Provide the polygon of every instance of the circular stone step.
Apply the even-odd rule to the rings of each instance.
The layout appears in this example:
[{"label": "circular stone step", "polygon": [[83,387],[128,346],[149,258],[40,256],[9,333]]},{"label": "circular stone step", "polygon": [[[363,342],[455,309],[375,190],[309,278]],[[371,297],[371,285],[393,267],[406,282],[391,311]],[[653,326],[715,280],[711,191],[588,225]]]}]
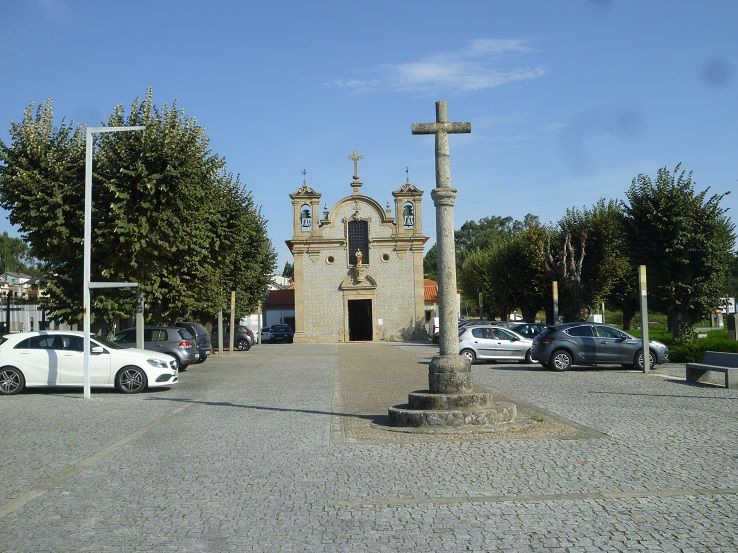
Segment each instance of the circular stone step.
[{"label": "circular stone step", "polygon": [[515,404],[506,402],[495,402],[483,408],[455,409],[437,409],[425,410],[411,409],[408,404],[389,407],[389,417],[393,426],[404,427],[445,427],[497,425],[514,422],[517,415]]},{"label": "circular stone step", "polygon": [[485,408],[492,403],[492,394],[488,392],[474,392],[450,394],[444,394],[432,393],[427,390],[420,390],[409,393],[408,399],[409,408],[413,410],[443,410],[456,409]]}]

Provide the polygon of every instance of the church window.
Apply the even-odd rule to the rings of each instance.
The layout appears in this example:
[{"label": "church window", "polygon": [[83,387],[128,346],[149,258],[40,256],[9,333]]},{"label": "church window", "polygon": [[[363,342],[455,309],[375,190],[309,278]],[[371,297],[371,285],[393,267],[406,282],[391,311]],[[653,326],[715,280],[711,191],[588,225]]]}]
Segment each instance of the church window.
[{"label": "church window", "polygon": [[382,260],[385,262],[389,261],[390,257],[389,254],[385,253],[382,256]]},{"label": "church window", "polygon": [[329,264],[333,264],[335,260],[336,259],[332,256],[328,256],[326,260],[327,263]]},{"label": "church window", "polygon": [[300,213],[301,231],[308,232],[312,230],[312,224],[311,207],[307,204],[303,204],[300,209]]},{"label": "church window", "polygon": [[349,264],[356,265],[356,251],[361,251],[362,255],[361,264],[369,264],[369,252],[368,221],[350,221],[348,224],[348,242]]},{"label": "church window", "polygon": [[414,206],[412,202],[406,202],[403,206],[403,224],[404,228],[409,229],[413,228],[415,223],[414,218]]}]

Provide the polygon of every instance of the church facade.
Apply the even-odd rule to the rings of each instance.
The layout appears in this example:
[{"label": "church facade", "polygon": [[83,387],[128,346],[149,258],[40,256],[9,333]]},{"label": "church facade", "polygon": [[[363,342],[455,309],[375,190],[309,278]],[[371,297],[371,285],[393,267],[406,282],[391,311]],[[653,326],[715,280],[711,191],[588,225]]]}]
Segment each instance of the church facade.
[{"label": "church facade", "polygon": [[399,341],[425,337],[425,322],[423,260],[424,245],[428,238],[422,234],[421,202],[423,193],[408,181],[392,193],[394,202],[385,206],[362,193],[357,163],[361,156],[355,152],[348,158],[354,160],[354,174],[351,183],[352,193],[341,199],[329,210],[326,203],[321,211],[321,194],[304,183],[291,195],[293,218],[293,238],[286,242],[294,258],[295,343],[326,343],[376,341]]}]

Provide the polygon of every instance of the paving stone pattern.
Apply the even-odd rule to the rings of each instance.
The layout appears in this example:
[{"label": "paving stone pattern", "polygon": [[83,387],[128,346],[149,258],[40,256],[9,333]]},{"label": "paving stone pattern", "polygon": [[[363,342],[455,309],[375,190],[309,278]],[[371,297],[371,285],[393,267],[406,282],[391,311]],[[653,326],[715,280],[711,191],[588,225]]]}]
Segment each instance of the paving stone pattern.
[{"label": "paving stone pattern", "polygon": [[[351,420],[387,414],[378,394],[372,416],[371,399],[347,388],[343,372],[356,356],[375,360],[375,379],[393,389],[393,374],[425,376],[433,347],[386,344],[296,345],[263,345],[189,368],[174,388],[129,397],[94,389],[92,401],[81,400],[81,391],[37,391],[0,399],[0,463],[4,484],[0,492],[0,551],[81,551],[315,551],[553,551],[738,551],[738,392],[713,386],[684,384],[684,366],[670,366],[649,375],[618,369],[581,368],[565,373],[546,372],[532,365],[474,365],[474,380],[512,398],[537,405],[594,431],[589,437],[563,440],[560,436],[450,441],[435,443],[398,442],[363,444],[338,440]],[[401,397],[411,390],[392,390]]]}]

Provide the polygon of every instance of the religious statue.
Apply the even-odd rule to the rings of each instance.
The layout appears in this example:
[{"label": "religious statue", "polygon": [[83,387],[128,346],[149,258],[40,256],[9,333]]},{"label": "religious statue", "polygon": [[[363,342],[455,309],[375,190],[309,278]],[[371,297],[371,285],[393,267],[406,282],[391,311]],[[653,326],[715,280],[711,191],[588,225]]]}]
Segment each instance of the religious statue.
[{"label": "religious statue", "polygon": [[362,265],[363,257],[363,252],[359,249],[356,250],[355,256],[356,262],[356,266],[358,266]]}]

